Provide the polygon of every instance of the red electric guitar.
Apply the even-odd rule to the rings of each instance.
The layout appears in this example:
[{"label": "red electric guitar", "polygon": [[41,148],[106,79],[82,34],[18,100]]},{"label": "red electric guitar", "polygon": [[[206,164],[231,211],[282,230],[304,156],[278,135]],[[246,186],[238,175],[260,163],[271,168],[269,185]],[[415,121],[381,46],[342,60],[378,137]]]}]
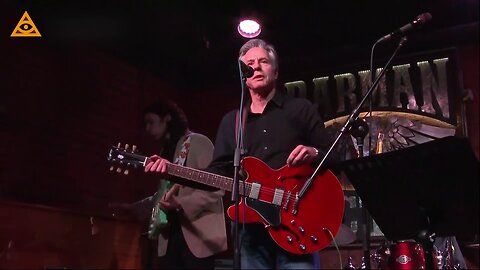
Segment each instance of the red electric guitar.
[{"label": "red electric guitar", "polygon": [[[321,250],[331,242],[338,231],[342,221],[344,210],[344,195],[339,181],[331,171],[326,170],[309,181],[314,169],[308,165],[296,167],[289,167],[285,166],[277,170],[272,169],[262,161],[254,157],[245,157],[242,161],[242,168],[246,173],[247,177],[245,181],[240,181],[240,194],[242,198],[239,204],[239,222],[245,223],[262,222],[274,241],[281,247],[290,253],[299,254],[308,254]],[[166,168],[169,175],[174,176],[231,192],[233,185],[233,179],[200,170],[169,163]],[[108,156],[108,160],[121,165],[135,168],[145,166],[148,158],[130,150],[118,147],[111,147]],[[229,217],[234,221],[235,215],[235,206],[230,206],[227,211]]]}]

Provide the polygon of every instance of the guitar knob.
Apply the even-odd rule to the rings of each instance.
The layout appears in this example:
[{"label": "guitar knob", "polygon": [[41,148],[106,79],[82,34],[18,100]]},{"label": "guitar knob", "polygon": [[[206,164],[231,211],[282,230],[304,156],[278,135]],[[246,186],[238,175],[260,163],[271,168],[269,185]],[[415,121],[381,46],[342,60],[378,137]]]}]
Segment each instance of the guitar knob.
[{"label": "guitar knob", "polygon": [[114,165],[110,166],[110,171],[113,171],[114,170],[114,166],[112,166]]},{"label": "guitar knob", "polygon": [[293,240],[294,239],[290,236],[287,236],[287,240],[290,244]]},{"label": "guitar knob", "polygon": [[295,220],[291,220],[290,222],[292,226],[293,225],[295,224]]},{"label": "guitar knob", "polygon": [[310,237],[312,242],[316,243],[318,240],[318,239],[315,235],[311,235]]},{"label": "guitar knob", "polygon": [[116,172],[119,173],[121,173],[122,169],[120,168],[121,167],[117,168]]},{"label": "guitar knob", "polygon": [[300,244],[299,246],[300,250],[305,251],[306,250],[306,246],[304,244]]},{"label": "guitar knob", "polygon": [[305,230],[303,226],[299,226],[298,229],[302,234],[303,232],[304,234]]},{"label": "guitar knob", "polygon": [[124,170],[124,175],[128,175],[129,174],[129,170],[127,169]]}]

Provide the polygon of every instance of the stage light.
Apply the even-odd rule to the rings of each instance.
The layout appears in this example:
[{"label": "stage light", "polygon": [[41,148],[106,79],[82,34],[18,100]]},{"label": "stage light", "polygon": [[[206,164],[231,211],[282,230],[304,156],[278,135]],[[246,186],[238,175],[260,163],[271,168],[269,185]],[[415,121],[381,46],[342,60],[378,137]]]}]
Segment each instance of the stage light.
[{"label": "stage light", "polygon": [[256,37],[261,33],[261,29],[260,24],[253,20],[242,20],[239,24],[237,28],[238,31],[241,36],[248,38],[252,38]]}]

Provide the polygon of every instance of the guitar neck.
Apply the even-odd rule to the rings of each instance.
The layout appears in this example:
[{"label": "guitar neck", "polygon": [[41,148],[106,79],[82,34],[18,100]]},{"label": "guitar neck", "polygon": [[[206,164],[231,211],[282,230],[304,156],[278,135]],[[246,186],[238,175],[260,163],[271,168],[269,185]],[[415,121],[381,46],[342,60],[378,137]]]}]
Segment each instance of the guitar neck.
[{"label": "guitar neck", "polygon": [[[215,174],[192,168],[186,167],[168,162],[167,167],[167,173],[172,176],[180,177],[181,178],[221,189],[227,191],[231,192],[233,185],[233,179],[231,178]],[[251,184],[247,183],[245,189],[244,188],[245,181],[239,181],[239,191],[240,195],[248,194],[251,188]]]},{"label": "guitar neck", "polygon": [[[231,192],[233,187],[233,179],[223,176],[188,167],[187,167],[172,163],[167,163],[167,172],[169,175],[178,177],[198,183],[217,188],[223,190]],[[135,168],[147,166],[148,157],[117,147],[111,147],[108,158],[109,161],[119,163],[128,166],[132,166]],[[240,195],[249,194],[252,189],[252,184],[241,181],[239,183],[239,191]]]}]

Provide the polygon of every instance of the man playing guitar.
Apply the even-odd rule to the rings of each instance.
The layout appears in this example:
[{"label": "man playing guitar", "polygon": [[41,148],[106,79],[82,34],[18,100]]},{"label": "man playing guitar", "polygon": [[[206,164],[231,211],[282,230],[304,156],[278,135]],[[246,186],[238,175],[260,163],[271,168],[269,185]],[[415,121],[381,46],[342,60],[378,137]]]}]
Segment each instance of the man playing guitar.
[{"label": "man playing guitar", "polygon": [[[224,194],[223,190],[210,191],[173,183],[163,178],[160,183],[160,189],[154,196],[150,197],[150,201],[154,201],[148,236],[152,238],[158,239],[158,253],[154,261],[153,268],[168,269],[214,269],[215,255],[227,249],[227,244],[225,220],[222,198]],[[160,147],[159,155],[154,155],[151,160],[169,162],[190,168],[204,168],[211,162],[213,151],[213,144],[206,136],[188,131],[188,123],[183,112],[177,105],[170,101],[159,101],[153,103],[145,109],[143,113],[146,131]]]},{"label": "man playing guitar", "polygon": [[[247,198],[242,200],[243,211],[240,215],[245,223],[240,239],[241,269],[318,269],[318,250],[328,244],[340,225],[343,214],[343,194],[338,181],[330,176],[313,181],[312,190],[305,193],[300,190],[304,184],[299,178],[308,178],[311,171],[295,170],[304,166],[310,167],[321,157],[331,144],[331,138],[327,136],[324,124],[316,109],[308,100],[286,96],[276,89],[276,83],[278,76],[278,64],[277,55],[274,48],[262,40],[254,39],[245,43],[240,50],[239,59],[253,70],[253,75],[245,80],[251,97],[246,104],[246,115],[243,137],[243,143],[246,155],[251,157],[242,161],[249,178],[248,184],[240,186],[240,192],[245,186]],[[238,113],[234,110],[224,115],[217,132],[213,161],[206,171],[225,176],[233,176],[233,161],[236,145],[236,126]],[[146,163],[145,172],[168,173],[168,161],[157,157],[151,157]],[[311,219],[322,215],[334,221],[325,225],[321,224],[323,217],[310,223]],[[211,174],[212,183],[217,183],[217,177]],[[326,204],[317,200],[328,199]],[[313,190],[320,192],[312,195]],[[329,199],[334,197],[333,204]]]}]

